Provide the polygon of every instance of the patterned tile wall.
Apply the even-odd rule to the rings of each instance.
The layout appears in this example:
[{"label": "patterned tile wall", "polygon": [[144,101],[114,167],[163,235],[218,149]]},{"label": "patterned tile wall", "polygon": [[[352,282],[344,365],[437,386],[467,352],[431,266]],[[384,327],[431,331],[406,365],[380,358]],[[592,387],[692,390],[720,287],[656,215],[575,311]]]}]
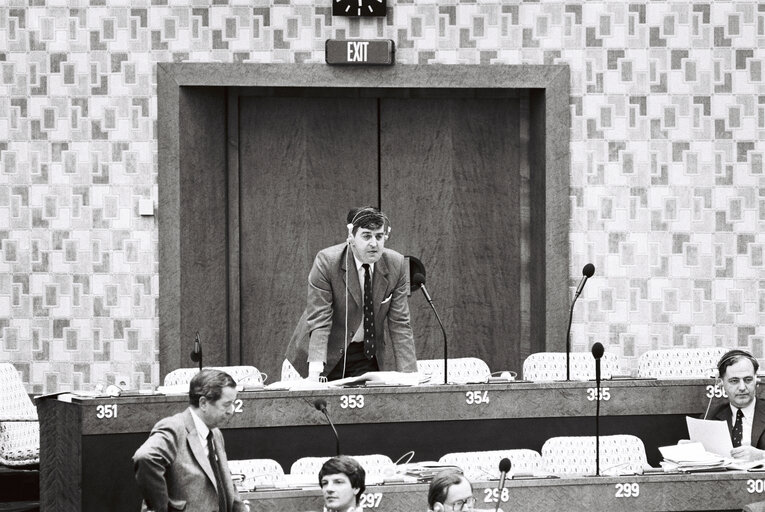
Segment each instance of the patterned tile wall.
[{"label": "patterned tile wall", "polygon": [[387,19],[352,20],[331,18],[330,0],[5,0],[0,7],[0,358],[17,364],[31,393],[84,388],[124,380],[137,387],[158,384],[158,265],[156,217],[139,215],[138,201],[157,198],[156,90],[155,64],[163,61],[322,62],[326,38],[392,38],[397,45],[397,65],[437,63],[496,64],[567,63],[571,68],[571,291],[585,263],[593,262],[597,269],[577,305],[572,336],[574,350],[586,350],[596,340],[620,356],[623,371],[634,371],[639,354],[657,348],[709,346],[747,347],[763,359],[765,307],[764,255],[765,195],[763,161],[765,126],[765,4],[755,1],[586,1],[390,0]]}]

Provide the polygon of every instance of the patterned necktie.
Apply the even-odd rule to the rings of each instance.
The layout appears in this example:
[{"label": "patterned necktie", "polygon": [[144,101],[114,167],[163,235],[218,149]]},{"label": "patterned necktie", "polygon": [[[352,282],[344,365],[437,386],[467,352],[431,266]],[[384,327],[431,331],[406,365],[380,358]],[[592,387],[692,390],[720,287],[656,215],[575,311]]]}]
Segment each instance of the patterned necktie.
[{"label": "patterned necktie", "polygon": [[744,415],[741,409],[737,409],[736,420],[732,432],[732,441],[733,447],[740,447],[742,443],[743,431],[743,417]]},{"label": "patterned necktie", "polygon": [[228,508],[227,509],[226,495],[222,478],[221,479],[220,468],[218,461],[218,457],[213,440],[213,434],[211,430],[207,436],[208,458],[213,470],[217,485],[219,509],[220,512],[227,512]]},{"label": "patterned necktie", "polygon": [[364,314],[363,322],[364,326],[364,353],[366,358],[370,360],[375,357],[375,331],[373,307],[372,292],[372,278],[370,272],[370,268],[369,264],[362,264],[365,273],[364,280],[364,300],[363,298]]}]

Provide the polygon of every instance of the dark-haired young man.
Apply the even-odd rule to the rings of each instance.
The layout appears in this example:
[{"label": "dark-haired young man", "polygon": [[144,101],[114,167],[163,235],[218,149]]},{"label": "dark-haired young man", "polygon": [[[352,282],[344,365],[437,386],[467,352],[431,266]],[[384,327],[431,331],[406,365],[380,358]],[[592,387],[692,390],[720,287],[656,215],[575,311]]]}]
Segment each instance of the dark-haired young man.
[{"label": "dark-haired young man", "polygon": [[718,364],[718,374],[727,397],[727,402],[710,411],[706,418],[726,421],[730,430],[731,438],[734,447],[731,453],[732,458],[747,460],[756,460],[765,458],[765,400],[756,398],[758,361],[750,354],[742,350],[731,350],[722,356]]},{"label": "dark-haired young man", "polygon": [[240,498],[233,485],[224,446],[223,437],[218,427],[228,421],[232,415],[236,396],[236,384],[232,377],[226,373],[215,369],[203,369],[191,379],[189,390],[190,406],[184,411],[159,421],[152,430],[149,437],[133,456],[136,479],[144,499],[143,510],[162,512],[180,510],[187,512],[246,512],[249,508]]},{"label": "dark-haired young man", "polygon": [[[379,209],[367,206],[350,210],[347,216],[347,242],[321,250],[315,258],[308,280],[307,306],[297,325],[287,348],[286,357],[301,375],[317,381],[321,375],[330,380],[359,375],[369,371],[386,370],[386,356],[391,349],[395,359],[395,369],[404,372],[417,372],[415,351],[408,304],[405,259],[399,252],[384,248],[390,232],[390,224],[386,216]],[[386,323],[389,335],[389,345],[384,338]]]},{"label": "dark-haired young man", "polygon": [[327,460],[320,470],[318,477],[325,504],[324,512],[354,512],[363,510],[358,506],[365,488],[365,470],[356,460],[348,456],[341,455]]}]

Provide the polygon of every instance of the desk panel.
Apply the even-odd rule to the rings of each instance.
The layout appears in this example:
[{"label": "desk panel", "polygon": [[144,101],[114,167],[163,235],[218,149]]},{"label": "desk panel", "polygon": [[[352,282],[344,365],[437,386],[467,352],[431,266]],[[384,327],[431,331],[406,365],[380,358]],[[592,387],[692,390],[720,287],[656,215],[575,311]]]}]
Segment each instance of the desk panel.
[{"label": "desk panel", "polygon": [[[674,511],[707,511],[740,510],[747,503],[764,500],[762,475],[736,472],[610,477],[589,477],[550,479],[509,480],[503,493],[498,492],[498,482],[474,482],[474,495],[477,500],[476,508],[493,510],[498,499],[504,512],[542,511],[597,512]],[[380,512],[423,512],[427,510],[427,484],[369,486],[361,500],[365,510]],[[251,512],[273,512],[322,510],[323,502],[320,490],[269,491],[244,493],[243,497],[250,500]]]},{"label": "desk panel", "polygon": [[[237,412],[223,431],[229,459],[274,458],[288,471],[292,462],[302,456],[325,456],[334,455],[334,439],[324,416],[312,406],[317,398],[324,398],[341,437],[343,452],[351,454],[382,453],[395,460],[408,450],[416,450],[416,460],[435,460],[447,452],[513,448],[529,448],[539,451],[545,439],[559,435],[591,435],[594,431],[594,382],[566,382],[562,383],[524,383],[394,388],[353,388],[294,392],[278,391],[240,391]],[[101,398],[60,397],[41,400],[37,407],[41,424],[41,506],[43,510],[68,511],[134,511],[139,500],[130,457],[158,420],[188,407],[187,396],[154,396]],[[623,433],[636,435],[645,441],[649,463],[658,463],[657,446],[671,444],[686,436],[684,414],[700,415],[708,406],[707,389],[712,380],[658,382],[654,380],[606,381],[609,399],[601,401],[601,434]]]}]

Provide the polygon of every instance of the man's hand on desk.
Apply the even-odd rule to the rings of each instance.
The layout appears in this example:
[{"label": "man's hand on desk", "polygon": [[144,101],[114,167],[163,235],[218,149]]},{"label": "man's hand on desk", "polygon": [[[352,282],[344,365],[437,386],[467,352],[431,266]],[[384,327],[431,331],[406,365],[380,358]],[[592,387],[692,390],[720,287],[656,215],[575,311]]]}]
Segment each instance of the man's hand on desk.
[{"label": "man's hand on desk", "polygon": [[759,460],[765,458],[765,451],[752,446],[741,446],[733,449],[732,448],[731,455],[734,459],[741,460],[750,461]]}]

